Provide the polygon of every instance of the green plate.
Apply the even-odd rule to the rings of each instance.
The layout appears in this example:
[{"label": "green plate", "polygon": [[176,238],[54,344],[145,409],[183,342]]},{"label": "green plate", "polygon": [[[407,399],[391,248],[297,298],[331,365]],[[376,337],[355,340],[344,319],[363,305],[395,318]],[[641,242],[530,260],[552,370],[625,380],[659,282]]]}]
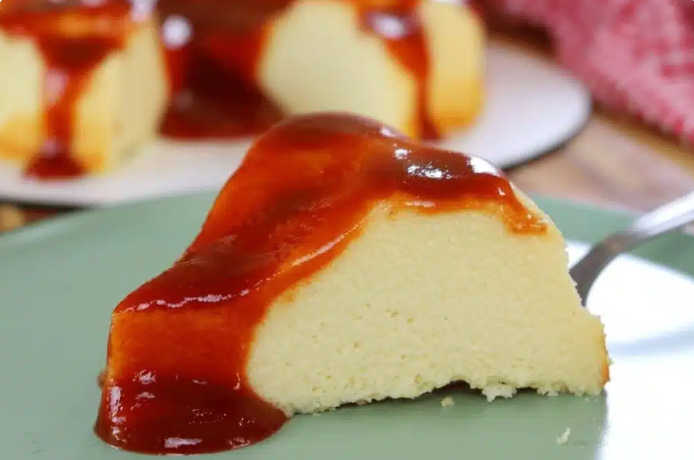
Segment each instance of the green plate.
[{"label": "green plate", "polygon": [[[694,239],[675,233],[653,242],[633,256],[618,258],[599,279],[589,300],[590,309],[603,314],[613,361],[611,381],[605,396],[588,398],[572,396],[544,397],[531,393],[489,403],[479,393],[462,390],[442,391],[414,401],[395,401],[342,409],[318,416],[297,416],[273,437],[252,447],[205,457],[227,459],[361,459],[526,459],[530,460],[583,459],[627,460],[644,459],[693,460],[694,446],[689,433],[694,427]],[[0,238],[0,458],[11,460],[99,460],[143,458],[106,446],[91,433],[100,396],[95,379],[103,364],[111,310],[124,295],[170,264],[196,233],[214,197],[207,193],[116,207],[54,220]],[[627,223],[628,216],[540,198],[539,203],[555,220],[570,241],[570,256],[574,257],[586,248],[577,241],[592,242]],[[442,408],[440,401],[446,395],[454,396],[455,406]],[[556,442],[568,427],[571,431],[566,443]]]}]

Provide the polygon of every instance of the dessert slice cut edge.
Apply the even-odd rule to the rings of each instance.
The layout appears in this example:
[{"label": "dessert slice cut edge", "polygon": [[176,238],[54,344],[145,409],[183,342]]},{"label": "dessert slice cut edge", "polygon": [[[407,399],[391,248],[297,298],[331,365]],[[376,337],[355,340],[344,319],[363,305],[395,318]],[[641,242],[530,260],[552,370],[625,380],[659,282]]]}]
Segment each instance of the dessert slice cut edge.
[{"label": "dessert slice cut edge", "polygon": [[345,404],[392,398],[411,398],[458,381],[465,381],[491,399],[511,396],[520,388],[533,388],[544,394],[568,393],[598,395],[610,377],[601,320],[583,308],[568,272],[564,239],[549,217],[492,166],[483,160],[414,143],[388,127],[361,117],[336,113],[298,116],[274,126],[259,138],[218,196],[198,236],[173,266],[128,295],[114,311],[109,340],[109,351],[97,432],[106,442],[125,449],[146,452],[190,453],[224,450],[258,442],[275,432],[292,415],[333,409]]}]

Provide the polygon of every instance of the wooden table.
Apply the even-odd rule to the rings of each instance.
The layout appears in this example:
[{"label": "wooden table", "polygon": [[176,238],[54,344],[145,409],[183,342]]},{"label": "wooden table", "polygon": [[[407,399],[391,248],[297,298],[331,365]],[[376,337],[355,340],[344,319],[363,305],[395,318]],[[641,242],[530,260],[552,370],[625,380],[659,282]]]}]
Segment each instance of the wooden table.
[{"label": "wooden table", "polygon": [[[694,149],[680,144],[677,140],[660,134],[653,129],[638,122],[596,108],[583,131],[565,145],[534,161],[510,170],[509,175],[518,186],[528,192],[610,207],[623,208],[635,211],[645,211],[694,189]],[[551,59],[551,50],[548,42],[544,36],[536,31],[510,29],[504,26],[495,28],[493,34],[495,39],[505,41],[514,46],[520,46],[547,59]],[[0,202],[0,230],[20,226],[28,222],[66,212],[61,210],[4,205]]]}]

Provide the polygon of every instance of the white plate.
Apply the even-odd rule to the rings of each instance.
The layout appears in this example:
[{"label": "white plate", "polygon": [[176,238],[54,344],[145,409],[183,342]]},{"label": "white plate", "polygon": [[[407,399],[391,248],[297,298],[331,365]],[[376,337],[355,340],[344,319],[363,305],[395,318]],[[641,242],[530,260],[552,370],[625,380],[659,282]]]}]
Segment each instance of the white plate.
[{"label": "white plate", "polygon": [[[566,72],[550,63],[514,48],[493,44],[488,49],[487,72],[487,98],[483,112],[473,127],[438,144],[445,147],[484,157],[504,168],[519,164],[541,155],[558,146],[578,132],[588,118],[591,108],[590,94],[584,86]],[[147,147],[145,151],[117,170],[105,176],[66,181],[37,181],[24,178],[16,165],[8,162],[0,162],[0,198],[37,203],[74,206],[104,205],[200,190],[217,190],[240,163],[250,142],[246,141],[208,143],[210,142],[185,143],[166,141],[158,141]]]},{"label": "white plate", "polygon": [[[618,257],[607,267],[597,280],[588,297],[587,306],[592,313],[600,315],[605,327],[610,353],[635,358],[645,358],[646,354],[657,355],[659,350],[664,347],[678,348],[676,341],[682,340],[682,351],[692,354],[692,367],[686,371],[694,376],[694,348],[686,346],[686,341],[692,341],[694,328],[694,280],[688,276],[668,267],[634,256],[626,254]],[[587,244],[568,240],[567,247],[571,266],[588,250]]]},{"label": "white plate", "polygon": [[[598,460],[619,459],[694,459],[694,444],[681,441],[691,437],[694,401],[691,385],[694,380],[694,335],[694,281],[691,277],[665,266],[635,256],[621,255],[607,267],[592,289],[587,303],[590,310],[600,315],[608,338],[608,347],[613,363],[610,367],[611,380],[607,386],[608,402],[607,418],[603,423],[602,441],[597,452],[573,457]],[[571,264],[587,249],[586,244],[567,241]]]}]

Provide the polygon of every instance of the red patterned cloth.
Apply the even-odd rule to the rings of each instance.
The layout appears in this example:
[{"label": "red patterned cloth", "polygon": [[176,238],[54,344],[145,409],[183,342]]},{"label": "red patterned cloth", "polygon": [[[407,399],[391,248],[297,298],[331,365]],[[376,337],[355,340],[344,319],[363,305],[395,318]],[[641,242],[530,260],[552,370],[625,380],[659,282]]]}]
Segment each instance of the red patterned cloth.
[{"label": "red patterned cloth", "polygon": [[560,62],[588,85],[597,101],[612,109],[629,112],[669,133],[673,134],[694,145],[694,0],[487,0],[487,5],[514,18],[540,26],[547,30],[552,38]]}]

